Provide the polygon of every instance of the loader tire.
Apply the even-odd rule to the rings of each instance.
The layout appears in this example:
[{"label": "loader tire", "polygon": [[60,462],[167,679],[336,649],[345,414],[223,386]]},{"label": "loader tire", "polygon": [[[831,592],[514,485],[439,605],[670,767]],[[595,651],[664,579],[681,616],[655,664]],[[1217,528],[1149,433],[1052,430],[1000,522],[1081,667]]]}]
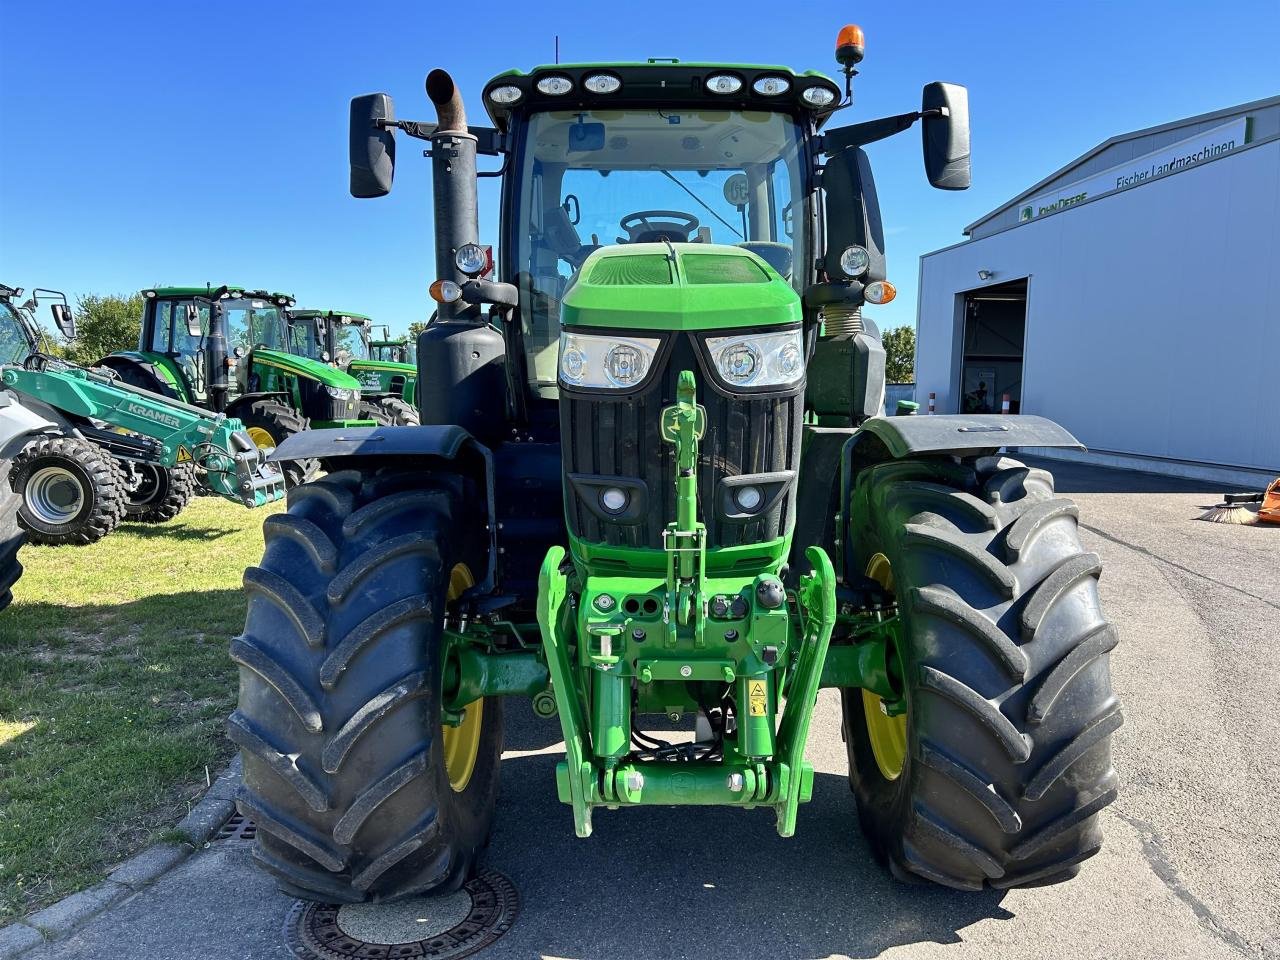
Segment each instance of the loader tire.
[{"label": "loader tire", "polygon": [[124,510],[126,521],[149,523],[161,523],[176,518],[195,496],[197,484],[194,463],[183,463],[167,468],[153,464],[134,464],[136,480],[131,488],[126,488]]},{"label": "loader tire", "polygon": [[121,483],[122,472],[111,456],[91,442],[74,437],[44,436],[31,440],[14,459],[11,474],[12,488],[23,498],[17,516],[31,542],[49,545],[83,545],[96,542],[116,529],[124,515],[124,493]]},{"label": "loader tire", "polygon": [[10,464],[7,460],[0,460],[0,610],[6,608],[12,600],[12,589],[22,575],[23,567],[17,556],[26,536],[18,520],[18,511],[22,498],[14,492],[9,482]]},{"label": "loader tire", "polygon": [[[260,449],[276,448],[288,438],[307,429],[309,425],[307,419],[292,408],[276,400],[261,399],[252,402],[245,408],[232,413],[242,421],[245,430]],[[287,489],[300,485],[312,477],[318,470],[318,462],[312,459],[278,462]]]},{"label": "loader tire", "polygon": [[983,457],[959,461],[941,458],[894,461],[865,469],[857,478],[850,505],[854,568],[891,587],[902,623],[896,664],[907,711],[896,721],[885,713],[880,698],[864,690],[845,689],[842,700],[851,780],[863,830],[877,856],[901,880],[927,880],[965,890],[1043,885],[1071,878],[1102,844],[1097,812],[1116,798],[1118,782],[1111,755],[1111,734],[1122,724],[1121,708],[1111,689],[1109,655],[1118,637],[1098,605],[1099,558],[1080,546],[1075,503],[1054,495],[1052,476],[1007,458]]},{"label": "loader tire", "polygon": [[230,643],[240,674],[239,706],[226,725],[243,758],[243,786],[237,800],[241,813],[258,824],[254,857],[290,895],[327,902],[379,901],[456,888],[469,878],[490,830],[498,788],[502,730],[501,698],[474,701],[457,729],[473,736],[469,753],[444,734],[441,719],[443,620],[447,600],[466,582],[468,568],[457,559],[472,554],[477,524],[462,512],[469,499],[458,478],[437,472],[337,472],[290,491],[288,513],[266,518],[263,563],[245,572],[248,608],[244,633]]},{"label": "loader tire", "polygon": [[405,426],[420,426],[420,417],[418,412],[410,403],[395,397],[383,397],[377,401],[376,405],[391,424]]}]

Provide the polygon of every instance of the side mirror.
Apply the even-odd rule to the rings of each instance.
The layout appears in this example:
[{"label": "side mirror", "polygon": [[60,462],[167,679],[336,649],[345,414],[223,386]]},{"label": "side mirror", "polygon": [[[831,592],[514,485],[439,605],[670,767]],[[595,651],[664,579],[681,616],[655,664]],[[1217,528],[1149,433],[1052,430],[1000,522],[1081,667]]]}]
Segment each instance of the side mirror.
[{"label": "side mirror", "polygon": [[245,355],[245,348],[241,345],[235,345],[232,350],[232,354],[234,358],[239,359],[243,358]]},{"label": "side mirror", "polygon": [[922,97],[922,146],[927,177],[931,185],[939,189],[956,190],[968,189],[971,182],[969,113],[967,88],[957,84],[933,81],[924,87]]},{"label": "side mirror", "polygon": [[201,327],[199,311],[195,305],[189,303],[185,305],[185,322],[187,331],[190,336],[194,338],[199,338],[203,335],[203,331]]},{"label": "side mirror", "polygon": [[[826,198],[826,249],[823,259],[824,271],[831,280],[859,279],[863,284],[886,279],[883,229],[877,195],[869,158],[860,147],[848,147],[829,157],[823,168],[822,185]],[[869,267],[859,278],[847,277],[840,265],[840,258],[845,249],[854,245],[862,246],[869,254]]]},{"label": "side mirror", "polygon": [[331,357],[328,351],[325,350],[321,352],[321,358],[322,362],[327,363],[331,362]]},{"label": "side mirror", "polygon": [[390,192],[394,175],[395,153],[394,129],[381,125],[378,121],[394,121],[394,106],[391,96],[383,92],[355,97],[351,100],[349,144],[350,192],[355,198],[371,198],[384,196]]},{"label": "side mirror", "polygon": [[68,340],[74,339],[76,335],[76,324],[71,309],[64,303],[56,303],[51,305],[51,312],[56,326],[63,337]]}]

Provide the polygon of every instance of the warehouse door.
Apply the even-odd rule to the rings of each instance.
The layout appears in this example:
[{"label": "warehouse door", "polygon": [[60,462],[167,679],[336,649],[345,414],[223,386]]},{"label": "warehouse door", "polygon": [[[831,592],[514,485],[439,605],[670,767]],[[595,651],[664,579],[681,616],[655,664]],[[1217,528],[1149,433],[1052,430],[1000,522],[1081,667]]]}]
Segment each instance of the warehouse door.
[{"label": "warehouse door", "polygon": [[960,413],[1000,413],[1005,394],[1009,399],[1011,413],[1019,413],[1021,404],[1027,292],[1027,278],[964,293],[964,331],[960,378]]}]

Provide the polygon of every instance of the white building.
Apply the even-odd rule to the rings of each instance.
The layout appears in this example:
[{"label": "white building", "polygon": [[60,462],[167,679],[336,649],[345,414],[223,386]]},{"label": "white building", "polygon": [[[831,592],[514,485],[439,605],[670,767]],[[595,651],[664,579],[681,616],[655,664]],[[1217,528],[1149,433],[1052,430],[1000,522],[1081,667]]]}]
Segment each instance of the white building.
[{"label": "white building", "polygon": [[1111,138],[966,228],[967,240],[921,258],[916,393],[923,414],[932,391],[939,414],[986,408],[998,413],[1006,393],[1013,411],[1040,414],[1062,423],[1090,448],[1089,459],[1145,469],[1257,483],[1246,471],[1280,475],[1280,100],[1279,96]]}]

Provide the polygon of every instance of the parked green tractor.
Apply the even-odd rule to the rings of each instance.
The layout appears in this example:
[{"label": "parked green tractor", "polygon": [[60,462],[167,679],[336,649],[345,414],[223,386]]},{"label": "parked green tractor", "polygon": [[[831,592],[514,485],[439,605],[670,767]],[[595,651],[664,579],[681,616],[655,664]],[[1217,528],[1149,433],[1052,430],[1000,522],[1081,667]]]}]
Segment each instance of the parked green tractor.
[{"label": "parked green tractor", "polygon": [[[315,330],[322,354],[358,381],[361,392],[361,415],[386,424],[417,426],[419,419],[416,408],[416,351],[404,340],[391,339],[386,325],[373,325],[368,317],[342,311],[301,310],[290,312],[290,322],[308,324]],[[383,332],[379,340],[370,339],[374,330]]]},{"label": "parked green tractor", "polygon": [[[351,190],[361,198],[390,191],[397,131],[431,143],[438,317],[418,339],[422,427],[308,432],[285,441],[275,459],[318,458],[330,473],[294,491],[288,514],[267,519],[263,562],[246,573],[247,627],[230,645],[242,685],[228,731],[243,753],[242,812],[258,823],[256,858],[290,893],[334,903],[451,890],[472,870],[489,834],[498,788],[505,694],[531,697],[537,715],[558,717],[565,748],[554,786],[583,838],[600,809],[701,804],[771,811],[780,835],[791,836],[815,778],[804,751],[819,688],[839,689],[857,817],[876,854],[896,876],[966,889],[1050,883],[1073,875],[1102,842],[1095,815],[1117,792],[1109,739],[1121,721],[1106,658],[1116,639],[1098,604],[1099,559],[1081,548],[1075,504],[1054,494],[1050,475],[1001,454],[1003,447],[1080,446],[1066,430],[1037,416],[884,417],[884,348],[862,308],[890,300],[880,215],[865,146],[922,121],[925,170],[935,188],[969,185],[968,93],[953,84],[928,84],[920,111],[826,130],[850,94],[862,33],[847,27],[837,48],[846,83],[777,66],[670,62],[552,65],[497,75],[482,91],[494,128],[470,126],[451,76],[437,69],[425,81],[439,124],[397,120],[385,93],[351,102]],[[497,278],[487,280],[476,215],[476,153],[501,158],[502,200]]]},{"label": "parked green tractor", "polygon": [[[289,295],[226,286],[217,288],[173,287],[143,290],[145,304],[138,350],[111,354],[99,364],[115,371],[125,383],[241,420],[257,447],[268,450],[310,426],[329,427],[366,426],[376,422],[359,416],[359,385],[353,378],[320,361],[291,352],[285,311],[294,301]],[[302,482],[314,469],[314,463],[292,462],[282,465],[289,486]]]},{"label": "parked green tractor", "polygon": [[[179,515],[202,483],[212,492],[251,508],[283,498],[283,481],[277,468],[267,464],[238,421],[123,383],[112,371],[79,367],[39,351],[39,332],[30,313],[35,301],[16,308],[12,301],[20,291],[0,286],[0,393],[0,457],[8,474],[4,490],[18,497],[17,521],[34,542],[46,544],[87,544],[111,533],[121,521],[162,522]],[[75,324],[64,303],[55,304],[55,319],[65,337],[74,338]]]}]

